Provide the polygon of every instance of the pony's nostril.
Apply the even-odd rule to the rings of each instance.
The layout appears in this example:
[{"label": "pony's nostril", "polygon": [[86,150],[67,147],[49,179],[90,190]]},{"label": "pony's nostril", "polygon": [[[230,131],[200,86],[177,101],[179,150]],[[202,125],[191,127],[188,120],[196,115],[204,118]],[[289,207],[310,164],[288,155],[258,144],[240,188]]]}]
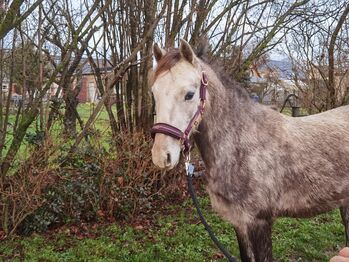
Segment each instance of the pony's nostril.
[{"label": "pony's nostril", "polygon": [[171,163],[171,157],[170,153],[167,153],[167,157],[166,162],[167,160],[167,165],[170,165]]}]

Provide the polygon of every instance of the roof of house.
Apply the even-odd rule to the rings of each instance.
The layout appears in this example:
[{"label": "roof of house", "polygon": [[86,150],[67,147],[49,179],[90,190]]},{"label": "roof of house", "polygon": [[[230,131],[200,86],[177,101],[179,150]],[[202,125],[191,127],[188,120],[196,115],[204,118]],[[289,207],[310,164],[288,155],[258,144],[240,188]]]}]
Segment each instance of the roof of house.
[{"label": "roof of house", "polygon": [[[82,75],[89,75],[94,74],[94,70],[92,65],[90,63],[88,58],[84,57],[82,58],[81,59],[79,64],[81,67],[82,65],[81,70]],[[107,60],[105,64],[102,59],[94,59],[94,61],[101,71],[102,72],[109,72],[113,69],[113,65],[108,61]],[[56,64],[58,64],[61,62],[61,58],[58,56],[54,56],[53,59]],[[74,57],[71,58],[71,64],[73,61]],[[79,66],[76,68],[79,69]]]},{"label": "roof of house", "polygon": [[[83,64],[82,71],[82,73],[83,75],[94,74],[94,70],[92,65],[89,62],[87,58],[83,58],[81,61],[81,64]],[[100,60],[95,60],[96,65],[97,65],[102,72],[110,72],[113,68],[113,67],[107,60],[105,65],[104,62],[105,61]]]}]

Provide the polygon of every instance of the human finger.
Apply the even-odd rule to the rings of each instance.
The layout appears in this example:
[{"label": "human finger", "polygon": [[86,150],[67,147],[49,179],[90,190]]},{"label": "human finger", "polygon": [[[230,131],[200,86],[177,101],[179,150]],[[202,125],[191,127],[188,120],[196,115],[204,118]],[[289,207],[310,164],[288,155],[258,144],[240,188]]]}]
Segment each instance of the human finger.
[{"label": "human finger", "polygon": [[349,262],[349,258],[348,257],[336,256],[332,258],[331,258],[330,262]]},{"label": "human finger", "polygon": [[349,247],[347,247],[343,248],[341,251],[340,249],[339,255],[343,257],[348,257],[349,259]]}]

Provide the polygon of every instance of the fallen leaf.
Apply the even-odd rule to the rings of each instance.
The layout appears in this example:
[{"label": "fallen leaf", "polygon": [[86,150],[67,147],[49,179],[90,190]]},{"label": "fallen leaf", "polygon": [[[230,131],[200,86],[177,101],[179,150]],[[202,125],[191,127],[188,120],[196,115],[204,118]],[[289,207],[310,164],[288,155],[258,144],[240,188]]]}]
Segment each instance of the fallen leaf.
[{"label": "fallen leaf", "polygon": [[138,230],[142,230],[145,228],[141,225],[137,225],[136,227],[135,225],[135,229]]},{"label": "fallen leaf", "polygon": [[123,177],[119,177],[118,176],[117,181],[122,188],[124,185],[124,178]]}]

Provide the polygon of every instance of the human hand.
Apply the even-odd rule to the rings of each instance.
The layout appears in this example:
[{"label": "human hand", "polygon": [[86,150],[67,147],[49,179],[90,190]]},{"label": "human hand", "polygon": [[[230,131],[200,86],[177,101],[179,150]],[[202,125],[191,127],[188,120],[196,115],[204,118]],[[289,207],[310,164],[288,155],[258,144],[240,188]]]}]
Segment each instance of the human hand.
[{"label": "human hand", "polygon": [[349,262],[349,247],[346,247],[341,250],[340,251],[338,255],[339,256],[333,256],[335,257],[331,258],[330,262]]}]

